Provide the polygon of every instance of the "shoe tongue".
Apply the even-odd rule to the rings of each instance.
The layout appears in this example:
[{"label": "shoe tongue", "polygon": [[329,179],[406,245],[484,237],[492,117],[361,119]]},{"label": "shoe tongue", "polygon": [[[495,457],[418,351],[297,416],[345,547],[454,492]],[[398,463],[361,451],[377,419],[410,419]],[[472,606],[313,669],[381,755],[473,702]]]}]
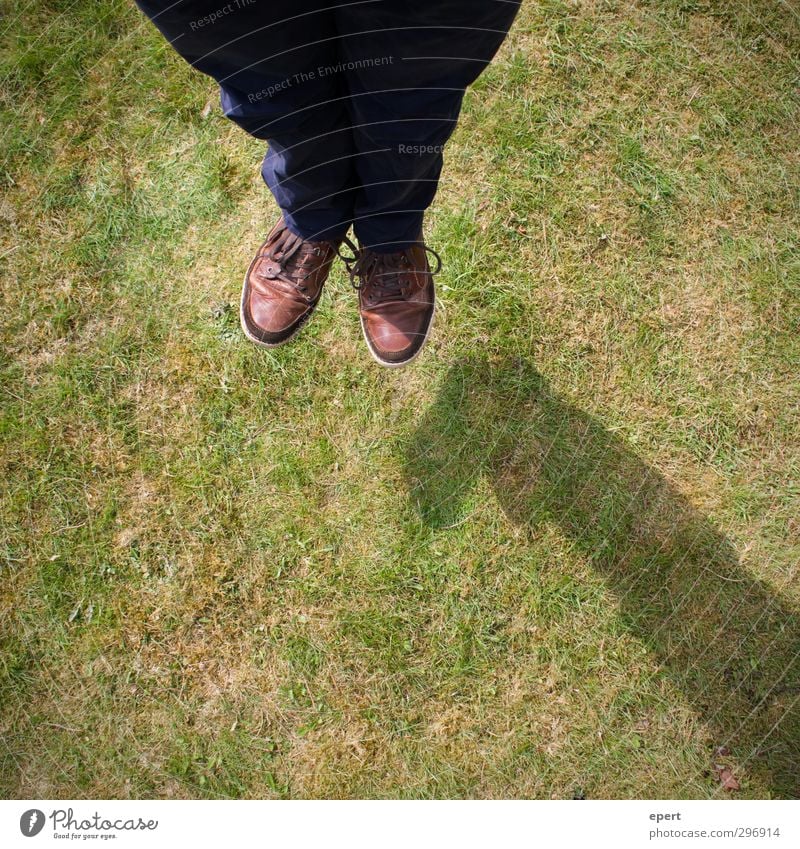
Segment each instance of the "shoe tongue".
[{"label": "shoe tongue", "polygon": [[316,246],[291,232],[285,227],[276,240],[272,248],[272,252],[276,262],[281,268],[286,269],[292,265],[296,266],[301,265],[314,253]]},{"label": "shoe tongue", "polygon": [[403,251],[385,254],[377,254],[378,260],[381,263],[392,269],[400,269],[402,266],[402,260],[404,256],[404,252]]},{"label": "shoe tongue", "polygon": [[399,285],[401,275],[409,269],[402,262],[404,255],[401,251],[400,253],[389,254],[380,256],[375,270],[382,275],[381,279],[392,285]]},{"label": "shoe tongue", "polygon": [[282,233],[275,245],[275,249],[282,255],[286,254],[297,248],[302,240],[286,228]]}]

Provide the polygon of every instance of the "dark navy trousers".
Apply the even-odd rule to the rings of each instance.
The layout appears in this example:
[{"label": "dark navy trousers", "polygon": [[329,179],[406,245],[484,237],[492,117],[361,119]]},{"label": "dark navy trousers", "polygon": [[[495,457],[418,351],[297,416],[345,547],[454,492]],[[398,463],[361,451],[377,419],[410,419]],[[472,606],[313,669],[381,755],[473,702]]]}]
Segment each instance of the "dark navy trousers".
[{"label": "dark navy trousers", "polygon": [[465,88],[477,78],[502,43],[519,7],[519,0],[355,0],[137,0],[138,4],[184,59],[219,82],[224,113],[251,135],[269,142],[262,172],[290,230],[308,240],[342,236],[352,226],[361,244],[383,251],[399,250],[420,237],[423,214],[434,198],[442,166],[442,150],[457,121]]}]

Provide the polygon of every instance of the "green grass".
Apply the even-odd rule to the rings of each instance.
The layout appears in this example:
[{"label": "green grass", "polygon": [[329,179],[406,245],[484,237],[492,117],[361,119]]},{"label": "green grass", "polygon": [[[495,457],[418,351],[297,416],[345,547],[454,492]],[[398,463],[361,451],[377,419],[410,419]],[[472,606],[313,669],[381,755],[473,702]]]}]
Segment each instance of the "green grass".
[{"label": "green grass", "polygon": [[[272,353],[254,348],[239,334],[236,307],[243,270],[276,214],[257,170],[263,150],[218,114],[213,83],[188,69],[123,0],[2,3],[0,267],[2,276],[0,791],[4,797],[795,797],[800,795],[800,577],[798,365],[800,361],[799,19],[780,1],[527,2],[497,60],[468,95],[426,235],[445,259],[435,337],[415,366],[396,375],[374,366],[360,337],[355,298],[340,267],[298,343]],[[717,766],[730,767],[742,787],[732,794],[720,788]]]}]

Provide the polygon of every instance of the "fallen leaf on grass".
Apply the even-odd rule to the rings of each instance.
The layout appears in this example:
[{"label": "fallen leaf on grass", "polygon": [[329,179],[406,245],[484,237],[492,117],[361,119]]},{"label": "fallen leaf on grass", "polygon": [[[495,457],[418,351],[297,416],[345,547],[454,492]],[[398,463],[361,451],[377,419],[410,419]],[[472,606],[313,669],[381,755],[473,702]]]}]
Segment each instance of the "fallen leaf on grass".
[{"label": "fallen leaf on grass", "polygon": [[730,791],[740,790],[740,783],[729,768],[719,765],[715,765],[714,769],[723,789]]}]

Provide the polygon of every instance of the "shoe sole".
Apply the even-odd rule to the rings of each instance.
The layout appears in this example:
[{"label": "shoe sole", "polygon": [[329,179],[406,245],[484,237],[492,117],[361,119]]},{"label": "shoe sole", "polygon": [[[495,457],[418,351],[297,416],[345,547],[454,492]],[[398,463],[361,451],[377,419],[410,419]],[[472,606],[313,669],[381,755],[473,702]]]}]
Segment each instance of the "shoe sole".
[{"label": "shoe sole", "polygon": [[434,296],[433,311],[423,340],[419,347],[412,356],[404,360],[396,362],[382,359],[373,346],[366,331],[362,315],[359,316],[363,336],[366,342],[369,351],[373,359],[380,365],[387,368],[398,369],[402,368],[410,364],[421,354],[424,349],[432,330],[437,309],[436,301]]}]

